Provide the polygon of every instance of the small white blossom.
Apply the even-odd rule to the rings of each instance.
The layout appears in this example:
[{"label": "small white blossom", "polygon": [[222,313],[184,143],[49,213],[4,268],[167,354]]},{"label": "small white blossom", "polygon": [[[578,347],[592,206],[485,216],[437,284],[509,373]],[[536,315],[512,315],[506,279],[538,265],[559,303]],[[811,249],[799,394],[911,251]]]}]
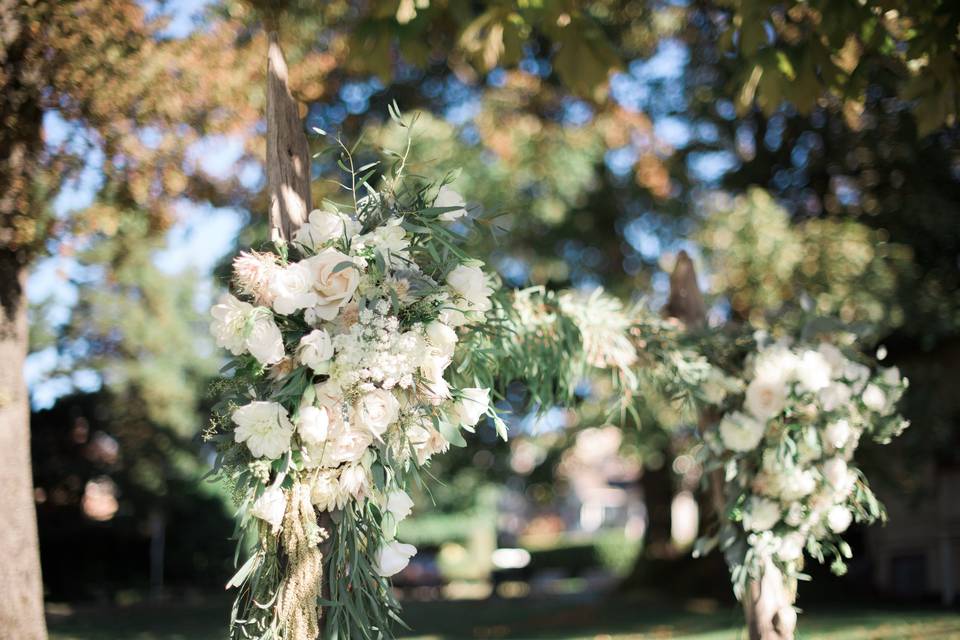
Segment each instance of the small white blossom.
[{"label": "small white blossom", "polygon": [[781,508],[778,502],[764,498],[754,496],[749,499],[747,510],[743,513],[743,526],[748,531],[762,532],[770,530],[780,519],[781,513]]},{"label": "small white blossom", "polygon": [[384,544],[376,553],[376,570],[379,575],[383,577],[390,577],[400,572],[408,565],[410,560],[417,552],[416,547],[394,540]]},{"label": "small white blossom", "polygon": [[836,505],[829,510],[827,514],[827,526],[833,532],[838,534],[842,533],[848,529],[852,521],[852,514],[848,508],[842,505]]},{"label": "small white blossom", "polygon": [[328,332],[322,329],[317,329],[302,337],[297,352],[298,360],[303,364],[317,373],[323,374],[329,372],[330,362],[334,355],[333,343]]},{"label": "small white blossom", "polygon": [[731,451],[744,452],[755,449],[762,440],[765,429],[764,423],[758,421],[740,412],[734,412],[724,416],[719,427],[720,437],[725,447]]},{"label": "small white blossom", "polygon": [[274,534],[280,529],[286,509],[286,498],[283,491],[280,487],[270,487],[255,501],[251,509],[252,515],[269,523]]},{"label": "small white blossom", "polygon": [[883,391],[878,386],[870,383],[865,389],[861,398],[863,403],[867,408],[877,412],[882,412],[886,410],[887,406],[887,398]]},{"label": "small white blossom", "polygon": [[439,190],[433,206],[436,207],[459,207],[455,209],[441,213],[438,217],[439,220],[448,222],[453,221],[467,214],[465,207],[466,203],[462,196],[456,191],[447,185],[442,185]]}]

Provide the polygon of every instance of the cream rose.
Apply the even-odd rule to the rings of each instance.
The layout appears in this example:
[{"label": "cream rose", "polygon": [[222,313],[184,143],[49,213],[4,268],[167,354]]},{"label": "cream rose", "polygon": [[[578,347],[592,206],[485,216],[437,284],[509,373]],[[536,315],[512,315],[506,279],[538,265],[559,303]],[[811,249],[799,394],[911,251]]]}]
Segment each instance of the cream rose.
[{"label": "cream rose", "polygon": [[744,452],[754,450],[762,440],[765,430],[765,425],[749,416],[739,412],[734,412],[725,416],[721,421],[719,428],[720,437],[725,447],[731,451]]},{"label": "cream rose", "polygon": [[246,346],[250,353],[263,365],[270,365],[281,361],[285,356],[285,352],[281,332],[275,323],[271,314],[265,309],[261,308],[255,315],[252,328],[246,339]]},{"label": "cream rose", "polygon": [[[359,283],[360,275],[359,268],[352,258],[333,248],[326,248],[316,255],[302,262],[307,262],[313,276],[313,286],[317,296],[316,304],[311,307],[313,315],[323,320],[333,320],[341,307],[348,303],[354,294]],[[350,263],[350,266],[339,267],[345,263]]]},{"label": "cream rose", "polygon": [[342,214],[323,210],[312,210],[308,217],[308,222],[297,231],[294,237],[295,241],[312,249],[317,249],[332,240],[337,240],[351,237],[359,232],[359,224]]},{"label": "cream rose", "polygon": [[358,426],[367,430],[375,437],[379,439],[391,424],[398,419],[400,404],[390,391],[382,389],[375,389],[360,397],[354,407],[354,421]]},{"label": "cream rose", "polygon": [[448,359],[452,357],[458,340],[457,334],[455,330],[439,321],[434,321],[426,326],[426,337],[430,345],[437,350],[437,354]]},{"label": "cream rose", "polygon": [[271,279],[269,290],[273,300],[272,307],[277,313],[283,315],[289,315],[299,310],[311,307],[317,304],[318,298],[313,289],[312,282],[313,276],[307,264],[303,261],[301,262],[291,263],[282,268],[278,268]]},{"label": "cream rose", "polygon": [[486,276],[481,268],[482,263],[478,261],[470,261],[472,262],[459,265],[447,274],[446,281],[456,294],[462,298],[462,305],[457,307],[462,311],[487,312],[491,307],[490,297],[493,291],[488,282]]},{"label": "cream rose", "polygon": [[745,398],[745,407],[753,416],[762,421],[768,420],[779,414],[785,407],[787,395],[787,388],[782,378],[776,377],[757,377],[747,386]]},{"label": "cream rose", "polygon": [[246,335],[247,323],[254,310],[252,305],[229,294],[224,294],[216,305],[211,308],[211,315],[213,319],[210,325],[210,331],[219,347],[225,348],[235,355],[241,355],[247,351]]},{"label": "cream rose", "polygon": [[297,421],[297,431],[304,442],[311,444],[319,444],[325,442],[328,436],[330,422],[328,413],[326,407],[306,406],[300,408]]},{"label": "cream rose", "polygon": [[777,502],[764,498],[754,496],[750,498],[747,509],[743,515],[743,524],[745,529],[749,531],[761,532],[769,530],[780,520],[781,510],[780,506]]}]

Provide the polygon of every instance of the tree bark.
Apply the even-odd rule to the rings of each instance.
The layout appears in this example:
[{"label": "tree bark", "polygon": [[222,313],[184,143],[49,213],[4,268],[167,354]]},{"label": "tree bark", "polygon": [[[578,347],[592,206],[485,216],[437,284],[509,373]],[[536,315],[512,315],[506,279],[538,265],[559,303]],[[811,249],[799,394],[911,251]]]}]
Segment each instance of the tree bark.
[{"label": "tree bark", "polygon": [[[782,574],[769,559],[765,564],[762,578],[758,581],[751,581],[742,602],[750,640],[793,640],[796,616],[792,607],[793,595],[784,587]],[[670,279],[671,288],[668,302],[664,309],[665,315],[679,319],[688,328],[697,328],[706,325],[706,306],[699,288],[693,262],[685,252],[681,251]],[[718,470],[712,473],[707,480],[709,494],[716,514],[722,518],[725,510],[722,473]],[[703,412],[698,419],[701,432],[717,420],[718,416]]]},{"label": "tree bark", "polygon": [[20,0],[0,0],[0,515],[0,637],[22,640],[41,640],[47,638],[43,607],[43,597],[30,451],[29,400],[23,372],[28,346],[27,305],[25,289],[28,263],[44,238],[34,192],[38,153],[42,146],[42,112],[40,101],[44,77],[44,66],[42,29],[31,32],[30,26],[42,25],[47,3],[25,3]]},{"label": "tree bark", "polygon": [[284,54],[280,45],[277,31],[271,29],[268,34],[267,105],[267,150],[266,165],[270,205],[270,216],[273,240],[289,241],[297,229],[306,222],[311,206],[310,179],[310,154],[297,103],[293,98],[288,85],[288,69]]},{"label": "tree bark", "polygon": [[[274,241],[288,242],[307,219],[311,206],[309,148],[297,104],[293,97],[288,85],[288,68],[275,26],[275,19],[268,15],[267,139],[267,153],[266,164],[270,202],[271,235]],[[334,543],[332,513],[324,512],[318,515],[318,525],[327,531],[327,537],[319,547],[325,558]],[[324,570],[319,597],[325,600],[329,598],[329,577]],[[319,622],[322,636],[324,621],[322,610]]]},{"label": "tree bark", "polygon": [[19,640],[41,640],[47,638],[44,617],[38,538],[31,466],[28,393],[23,375],[23,368],[28,346],[28,336],[25,287],[26,269],[11,252],[0,250],[0,488],[0,511],[3,515],[3,524],[0,528],[0,637],[15,638]]}]

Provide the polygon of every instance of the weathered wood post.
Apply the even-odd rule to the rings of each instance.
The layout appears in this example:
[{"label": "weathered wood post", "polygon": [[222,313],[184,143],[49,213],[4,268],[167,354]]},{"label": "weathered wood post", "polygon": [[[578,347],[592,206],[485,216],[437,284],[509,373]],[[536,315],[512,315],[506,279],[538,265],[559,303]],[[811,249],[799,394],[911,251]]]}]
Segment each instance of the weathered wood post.
[{"label": "weathered wood post", "polygon": [[[795,627],[795,617],[786,612],[792,612],[793,595],[784,587],[782,574],[772,562],[768,561],[765,565],[762,580],[750,582],[743,604],[750,640],[793,640]],[[670,278],[670,293],[668,301],[663,310],[664,314],[680,321],[688,329],[702,328],[706,322],[706,308],[697,280],[694,264],[686,252],[681,250]],[[719,516],[723,517],[725,506],[722,474],[717,470],[708,479],[708,488],[714,509]],[[699,427],[702,432],[719,418],[704,411],[699,417]]]},{"label": "weathered wood post", "polygon": [[[289,242],[297,230],[306,222],[311,206],[311,170],[309,147],[297,103],[289,89],[288,68],[280,42],[275,20],[267,20],[268,41],[267,64],[267,94],[266,98],[267,138],[266,165],[270,211],[271,235],[275,242]],[[325,558],[333,543],[333,524],[331,514],[323,511],[318,517],[318,525],[327,531],[327,538],[319,548]],[[324,573],[319,596],[324,599],[329,598],[328,578]],[[321,614],[319,622],[322,636],[324,620]]]}]

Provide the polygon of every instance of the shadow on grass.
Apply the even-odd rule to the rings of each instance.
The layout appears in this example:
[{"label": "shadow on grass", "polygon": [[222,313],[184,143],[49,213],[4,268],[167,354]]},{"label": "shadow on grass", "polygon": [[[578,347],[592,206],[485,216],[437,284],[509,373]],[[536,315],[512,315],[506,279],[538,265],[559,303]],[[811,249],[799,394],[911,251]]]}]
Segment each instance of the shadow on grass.
[{"label": "shadow on grass", "polygon": [[[745,638],[739,609],[725,605],[719,608],[709,600],[669,601],[648,598],[602,597],[591,600],[579,597],[469,601],[408,602],[403,615],[411,630],[398,630],[401,638],[462,639],[470,638],[615,639],[680,638],[687,640],[736,640]],[[216,597],[193,603],[142,604],[120,608],[83,607],[49,616],[51,640],[225,640],[230,606],[228,598]],[[937,640],[960,638],[960,613],[938,610],[854,608],[834,609],[819,607],[801,617],[799,639],[838,640],[872,640],[910,638]]]}]

